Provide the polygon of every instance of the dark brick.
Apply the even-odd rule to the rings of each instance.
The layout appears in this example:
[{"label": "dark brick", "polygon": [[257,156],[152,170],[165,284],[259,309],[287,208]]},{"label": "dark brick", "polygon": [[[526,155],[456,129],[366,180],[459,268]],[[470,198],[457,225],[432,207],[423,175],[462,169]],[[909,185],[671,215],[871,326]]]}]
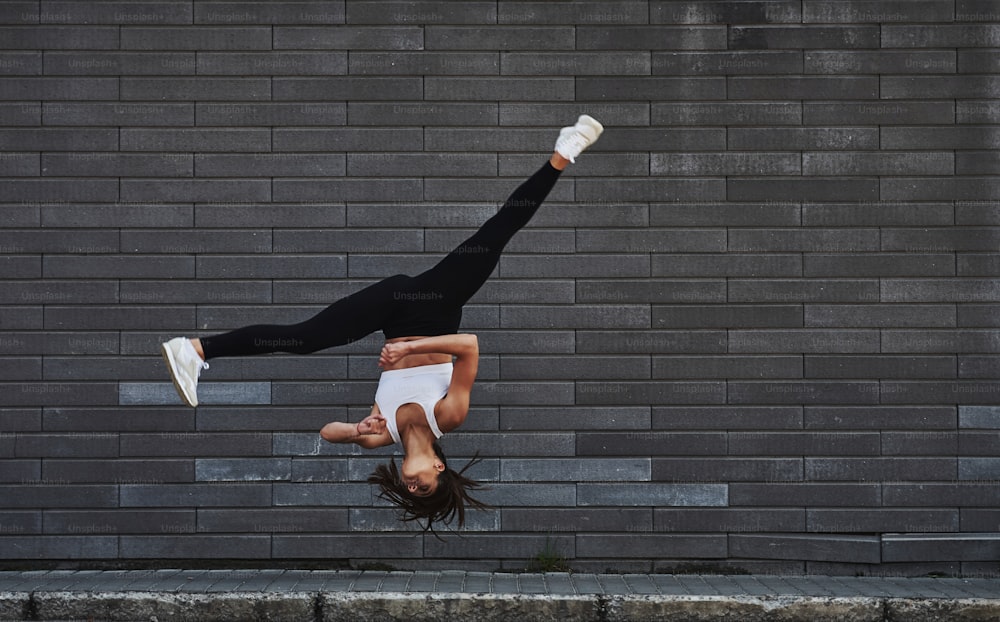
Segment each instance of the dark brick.
[{"label": "dark brick", "polygon": [[1000,504],[1000,489],[992,482],[961,482],[956,481],[949,483],[884,483],[884,502],[885,506],[910,507],[942,507],[955,506],[988,508]]},{"label": "dark brick", "polygon": [[577,537],[576,553],[579,557],[614,558],[633,558],[650,549],[669,550],[671,558],[721,559],[727,557],[728,551],[726,537],[720,534],[704,535],[687,534],[683,535],[663,535],[657,534],[649,535],[632,533],[625,535],[582,535]]},{"label": "dark brick", "polygon": [[985,175],[992,174],[1000,168],[1000,162],[996,153],[992,152],[978,151],[956,153],[955,171],[959,174],[980,175]]},{"label": "dark brick", "polygon": [[500,409],[499,420],[499,430],[561,430],[568,421],[572,421],[574,429],[579,430],[597,429],[616,430],[628,429],[633,430],[642,430],[650,428],[650,408],[641,406],[608,407],[604,406],[594,407],[575,406],[559,407],[527,407],[505,406]]},{"label": "dark brick", "polygon": [[913,226],[917,225],[938,226],[948,226],[954,223],[954,207],[947,203],[926,203],[916,204],[905,202],[878,201],[873,203],[825,203],[805,204],[802,209],[802,224],[806,226]]},{"label": "dark brick", "polygon": [[729,282],[729,302],[764,303],[768,304],[804,302],[812,303],[831,302],[874,302],[879,300],[878,283],[870,280],[826,279],[821,282],[810,279],[794,279],[774,280],[762,279],[750,280],[734,279]]},{"label": "dark brick", "polygon": [[861,77],[836,77],[814,76],[792,77],[729,77],[728,82],[729,96],[736,99],[749,99],[753,100],[770,99],[833,100],[840,99],[872,99],[877,97],[879,85],[875,78]]},{"label": "dark brick", "polygon": [[228,432],[185,432],[150,434],[122,434],[120,441],[120,456],[164,457],[199,456],[270,456],[272,442],[271,433],[262,431],[253,433]]},{"label": "dark brick", "polygon": [[629,77],[617,78],[595,77],[581,77],[576,80],[576,95],[579,100],[610,101],[647,100],[652,102],[663,101],[668,93],[670,101],[685,100],[725,99],[726,86],[725,78],[719,77]]},{"label": "dark brick", "polygon": [[[931,480],[954,481],[957,475],[955,458],[890,458],[882,457],[860,458],[814,458],[806,457],[805,462],[805,479],[812,481],[927,481]],[[846,452],[840,455],[851,455]]]},{"label": "dark brick", "polygon": [[807,0],[803,3],[802,12],[803,22],[835,23],[898,22],[920,22],[951,21],[953,17],[953,4],[945,0],[926,0],[912,1],[892,0],[886,1],[864,0],[850,0],[833,4],[815,0]]},{"label": "dark brick", "polygon": [[120,554],[123,558],[144,559],[187,559],[208,556],[216,558],[247,559],[266,559],[271,557],[271,539],[269,535],[165,535],[161,536],[149,535],[125,535],[120,538]]},{"label": "dark brick", "polygon": [[499,6],[497,22],[501,24],[593,24],[615,26],[623,24],[642,24],[648,21],[647,2],[632,0],[625,0],[614,5],[613,9],[599,2],[585,2],[562,5],[553,5],[547,2],[527,2],[519,1],[505,2]]},{"label": "dark brick", "polygon": [[966,99],[995,99],[1000,91],[1000,77],[989,75],[964,75],[959,77],[938,75],[936,76],[885,76],[880,79],[880,97],[884,100],[913,99],[940,99],[951,97]]},{"label": "dark brick", "polygon": [[500,74],[501,61],[496,53],[468,53],[407,51],[409,52],[352,52],[350,58],[349,73],[359,75],[480,75]]},{"label": "dark brick", "polygon": [[891,534],[883,537],[882,548],[882,559],[886,562],[894,562],[954,560],[971,561],[994,561],[1000,553],[1000,539],[993,534],[962,535],[936,534]]},{"label": "dark brick", "polygon": [[8,406],[61,406],[65,405],[84,406],[90,405],[97,406],[112,405],[118,403],[116,383],[54,382],[24,382],[20,383],[0,383],[0,401]]},{"label": "dark brick", "polygon": [[877,536],[856,536],[827,534],[814,536],[802,535],[790,535],[778,536],[772,535],[737,534],[729,536],[729,555],[736,557],[764,559],[785,559],[877,563],[881,562],[880,541]]},{"label": "dark brick", "polygon": [[960,378],[981,378],[983,379],[1000,376],[1000,357],[996,356],[958,356],[958,373]]},{"label": "dark brick", "polygon": [[905,48],[961,47],[967,48],[978,47],[995,47],[997,40],[997,30],[994,24],[924,24],[922,25],[891,25],[882,27],[882,45],[886,47]]},{"label": "dark brick", "polygon": [[751,533],[756,532],[787,532],[803,530],[806,522],[803,510],[797,509],[760,510],[746,509],[685,509],[676,510],[670,509],[654,509],[654,531]]},{"label": "dark brick", "polygon": [[45,534],[128,534],[195,533],[195,510],[171,510],[157,509],[155,510],[54,510],[45,512]]},{"label": "dark brick", "polygon": [[802,256],[795,254],[742,254],[734,253],[721,253],[685,254],[681,253],[659,254],[652,255],[651,276],[684,277],[789,277],[802,276]]},{"label": "dark brick", "polygon": [[[14,455],[14,447],[16,443],[16,435],[9,433],[5,433],[10,440],[0,441],[0,455],[4,458],[4,470],[0,477],[0,482],[12,484],[43,483],[50,483],[42,478],[41,459],[26,459],[20,460],[8,459]],[[4,518],[6,513],[0,513],[0,519]],[[56,479],[53,483],[58,483]]]},{"label": "dark brick", "polygon": [[590,458],[547,458],[527,459],[505,458],[500,461],[500,478],[504,481],[514,482],[525,481],[591,482],[614,481],[632,482],[649,480],[650,459],[641,457],[625,459],[618,457],[612,459]]},{"label": "dark brick", "polygon": [[726,153],[686,154],[651,154],[650,173],[656,175],[697,176],[702,175],[787,175],[800,173],[800,154],[758,154]]},{"label": "dark brick", "polygon": [[[577,352],[581,354],[589,353],[602,354],[620,353],[625,354],[660,354],[665,352],[676,353],[712,353],[725,354],[726,338],[725,332],[718,330],[692,331],[677,331],[579,331],[576,336]],[[626,387],[619,387],[623,392]]]},{"label": "dark brick", "polygon": [[957,122],[962,124],[973,123],[988,123],[995,122],[1000,116],[1000,104],[988,101],[969,101],[965,102],[956,102],[955,117]]},{"label": "dark brick", "polygon": [[86,485],[46,484],[36,483],[0,486],[0,507],[7,508],[112,508],[118,506],[118,486],[110,485]]},{"label": "dark brick", "polygon": [[811,532],[838,533],[933,532],[947,532],[958,531],[959,518],[957,510],[938,510],[932,509],[924,510],[884,509],[876,510],[807,509],[806,514],[806,529]]},{"label": "dark brick", "polygon": [[737,408],[724,406],[716,407],[653,407],[651,425],[654,430],[679,429],[718,429],[722,430],[747,429],[800,429],[802,425],[801,407],[743,407]]},{"label": "dark brick", "polygon": [[194,6],[193,23],[198,24],[221,24],[225,25],[242,24],[343,24],[345,20],[344,2],[308,2],[266,2],[244,3],[212,2],[200,3]]},{"label": "dark brick", "polygon": [[801,9],[799,3],[786,0],[768,0],[747,2],[727,0],[710,0],[706,1],[657,2],[650,5],[650,23],[710,24],[765,23],[798,23],[801,19]]},{"label": "dark brick", "polygon": [[687,355],[674,357],[653,357],[652,375],[653,379],[724,379],[747,378],[802,378],[802,362],[799,356],[696,356]]},{"label": "dark brick", "polygon": [[9,512],[0,512],[0,520],[4,526],[4,531],[5,535],[18,535],[37,534],[41,533],[42,527],[42,511],[36,511],[32,512],[26,511],[13,511]]},{"label": "dark brick", "polygon": [[[728,436],[728,450],[731,455],[772,456],[793,455],[816,456],[878,456],[880,448],[880,439],[878,433],[850,432],[837,433],[821,432],[730,432]],[[812,479],[808,467],[809,463],[807,458],[806,479]]]},{"label": "dark brick", "polygon": [[106,49],[119,49],[119,26],[81,26],[41,25],[35,24],[30,26],[0,26],[0,40],[4,41],[4,46],[6,50],[21,49],[35,50],[42,49],[81,49],[85,50]]},{"label": "dark brick", "polygon": [[882,350],[886,352],[923,352],[934,353],[943,350],[959,353],[989,351],[996,351],[995,334],[991,331],[967,330],[945,330],[925,329],[921,331],[900,329],[902,330],[884,330]]},{"label": "dark brick", "polygon": [[46,479],[56,481],[77,482],[83,484],[156,484],[194,482],[194,462],[190,460],[169,460],[128,459],[122,458],[117,460],[97,459],[72,459],[46,460],[43,472]]},{"label": "dark brick", "polygon": [[802,57],[800,53],[779,51],[755,52],[741,51],[737,52],[684,52],[654,53],[652,57],[652,75],[718,75],[749,74],[765,75],[772,74],[799,74],[803,72]]},{"label": "dark brick", "polygon": [[597,508],[543,509],[503,508],[501,516],[501,521],[504,529],[510,532],[535,532],[618,531],[624,525],[634,532],[653,531],[653,516],[650,508],[621,508],[609,509]]},{"label": "dark brick", "polygon": [[849,126],[870,125],[951,124],[956,114],[956,104],[952,101],[937,101],[845,102],[832,103],[822,102],[802,102],[802,116],[804,124],[817,126],[828,125],[845,125]]},{"label": "dark brick", "polygon": [[953,254],[922,252],[915,247],[904,253],[893,253],[889,252],[869,253],[806,254],[803,258],[803,275],[811,277],[898,277],[949,276],[955,273],[954,262],[955,258]]},{"label": "dark brick", "polygon": [[659,483],[611,484],[598,483],[591,484],[578,484],[579,491],[578,506],[606,506],[610,505],[628,507],[659,506],[685,506],[698,507],[727,506],[727,487],[719,484],[681,484]]},{"label": "dark brick", "polygon": [[805,305],[805,325],[811,327],[878,327],[891,328],[914,327],[952,327],[956,325],[955,307],[938,305]]},{"label": "dark brick", "polygon": [[343,176],[345,172],[345,156],[337,154],[324,155],[304,154],[256,154],[252,156],[240,155],[217,154],[213,155],[198,155],[195,159],[195,165],[199,176],[216,177],[274,176],[293,177],[326,177]]},{"label": "dark brick", "polygon": [[[531,53],[505,52],[500,55],[500,74],[506,75],[650,75],[650,54],[646,52],[612,52],[535,52]],[[485,71],[476,71],[480,74],[489,73]]]},{"label": "dark brick", "polygon": [[576,452],[577,456],[654,456],[658,457],[675,455],[682,456],[721,456],[726,454],[726,434],[719,433],[634,431],[626,433],[584,432],[577,433]]},{"label": "dark brick", "polygon": [[0,557],[7,559],[60,560],[78,560],[113,559],[119,556],[118,536],[96,535],[74,536],[15,536],[0,538]]},{"label": "dark brick", "polygon": [[[423,149],[423,131],[410,129],[363,128],[307,129],[275,129],[273,139],[273,151],[286,151],[299,152],[305,150],[326,150],[331,145],[337,145],[338,149],[350,151],[417,151]],[[326,201],[334,197],[341,200],[335,193],[323,196]]]},{"label": "dark brick", "polygon": [[820,51],[805,53],[805,72],[824,74],[878,74],[953,73],[956,68],[956,54],[951,51],[889,51],[867,52],[843,51],[835,52]]},{"label": "dark brick", "polygon": [[888,379],[917,378],[930,378],[955,377],[955,358],[951,356],[928,356],[922,357],[909,355],[905,357],[895,356],[805,356],[805,378],[839,378],[874,377]]},{"label": "dark brick", "polygon": [[144,484],[125,484],[120,487],[121,507],[190,507],[219,505],[224,506],[265,506],[271,504],[271,485],[262,483],[244,483],[236,484],[228,482],[223,484],[209,484],[205,483],[148,485]]},{"label": "dark brick", "polygon": [[[954,155],[950,153],[930,153],[904,152],[888,154],[882,153],[846,152],[848,153],[802,153],[802,174],[807,175],[949,175],[955,168]],[[892,148],[888,139],[883,134],[882,143],[883,148]]]},{"label": "dark brick", "polygon": [[[575,48],[576,30],[571,26],[519,26],[485,29],[479,27],[430,25],[425,28],[425,50],[571,50]],[[453,9],[449,8],[449,14]]]},{"label": "dark brick", "polygon": [[[989,509],[974,509],[960,508],[961,531],[966,532],[995,532],[1000,524],[1000,511]],[[938,531],[946,531],[944,530],[935,530]]]},{"label": "dark brick", "polygon": [[879,351],[880,341],[879,332],[874,330],[821,330],[811,329],[776,329],[730,330],[728,334],[728,353],[762,353],[779,352],[812,353],[874,353]]},{"label": "dark brick", "polygon": [[[4,408],[0,410],[0,428],[8,433],[17,432],[36,432],[42,429],[41,423],[42,409],[30,408],[19,409],[11,408]],[[13,447],[13,442],[16,437],[11,434],[2,437],[11,443],[11,447]]]},{"label": "dark brick", "polygon": [[965,327],[994,327],[998,326],[998,318],[996,305],[981,304],[983,305],[968,304],[970,305],[961,305],[958,310],[958,326]]},{"label": "dark brick", "polygon": [[565,357],[530,357],[506,356],[501,359],[502,379],[534,379],[540,376],[552,379],[612,379],[617,378],[626,379],[648,377],[650,368],[649,358],[636,356],[631,357],[621,356],[577,356],[567,361]]},{"label": "dark brick", "polygon": [[348,24],[436,24],[440,23],[451,24],[496,24],[498,8],[495,2],[465,2],[458,6],[453,3],[445,1],[413,3],[407,2],[383,1],[353,1],[347,5],[346,20]]},{"label": "dark brick", "polygon": [[879,183],[875,178],[825,177],[812,178],[728,179],[726,185],[728,198],[739,201],[795,200],[804,201],[874,201],[880,193]]},{"label": "dark brick", "polygon": [[289,509],[279,508],[257,509],[221,509],[206,508],[198,510],[198,531],[208,533],[293,533],[349,531],[347,510],[335,509],[305,509],[301,508]]},{"label": "dark brick", "polygon": [[347,105],[343,102],[262,103],[250,101],[243,101],[235,103],[225,103],[197,102],[194,107],[199,125],[256,126],[315,126],[342,125],[346,123]]},{"label": "dark brick", "polygon": [[824,26],[801,25],[779,26],[734,26],[729,29],[728,41],[730,49],[845,49],[878,48],[880,44],[880,31],[878,25]]},{"label": "dark brick", "polygon": [[581,231],[577,233],[576,251],[597,252],[619,251],[627,253],[643,253],[673,251],[712,250],[719,251],[724,250],[724,237],[722,231],[712,229],[702,230],[651,229],[635,231],[627,230]]},{"label": "dark brick", "polygon": [[521,77],[496,77],[492,78],[464,77],[425,77],[425,99],[429,101],[480,100],[513,101],[550,101],[571,100],[573,85],[573,77],[551,78]]},{"label": "dark brick", "polygon": [[[652,458],[652,481],[679,482],[774,482],[801,481],[803,472],[803,458],[703,458],[686,456],[682,458]],[[782,502],[778,505],[788,505]]]},{"label": "dark brick", "polygon": [[882,436],[882,454],[889,456],[927,456],[955,454],[958,448],[958,434],[953,431],[939,431],[935,432],[921,431],[883,431]]},{"label": "dark brick", "polygon": [[424,540],[424,555],[429,558],[465,558],[470,556],[475,559],[510,558],[522,560],[547,546],[565,556],[575,557],[575,540],[570,536],[562,535],[549,537],[532,534],[520,537],[510,534],[467,534],[462,538],[466,541],[463,546],[456,546],[455,539],[447,540],[439,540],[432,537]]},{"label": "dark brick", "polygon": [[[730,506],[802,506],[825,507],[877,507],[882,503],[881,484],[813,483],[779,482],[781,483],[730,483]],[[886,499],[884,505],[899,505]]]},{"label": "dark brick", "polygon": [[572,255],[548,255],[542,263],[536,255],[513,256],[509,255],[500,258],[500,275],[507,278],[559,278],[646,277],[649,273],[649,258],[641,255],[620,255],[576,253]]},{"label": "dark brick", "polygon": [[[674,103],[655,103],[651,104],[650,122],[654,125],[696,125],[719,126],[760,125],[798,125],[802,123],[802,104],[797,102],[759,102],[741,101],[739,102],[720,102],[704,103],[696,102]],[[852,121],[844,125],[854,125],[857,121]]]},{"label": "dark brick", "polygon": [[753,381],[735,381],[728,383],[727,395],[728,403],[735,404],[877,404],[880,396],[879,387],[877,381]]}]

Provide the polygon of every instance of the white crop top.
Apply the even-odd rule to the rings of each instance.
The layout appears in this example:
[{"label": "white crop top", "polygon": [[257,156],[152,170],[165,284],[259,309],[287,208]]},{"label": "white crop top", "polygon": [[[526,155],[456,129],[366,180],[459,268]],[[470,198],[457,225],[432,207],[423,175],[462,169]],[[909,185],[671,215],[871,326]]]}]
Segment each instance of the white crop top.
[{"label": "white crop top", "polygon": [[434,411],[436,403],[447,394],[451,380],[453,368],[453,363],[442,363],[395,370],[382,371],[374,400],[386,421],[386,427],[396,444],[401,444],[397,421],[397,411],[402,405],[412,403],[419,405],[423,410],[428,423],[436,438],[440,438],[443,434],[437,424]]}]

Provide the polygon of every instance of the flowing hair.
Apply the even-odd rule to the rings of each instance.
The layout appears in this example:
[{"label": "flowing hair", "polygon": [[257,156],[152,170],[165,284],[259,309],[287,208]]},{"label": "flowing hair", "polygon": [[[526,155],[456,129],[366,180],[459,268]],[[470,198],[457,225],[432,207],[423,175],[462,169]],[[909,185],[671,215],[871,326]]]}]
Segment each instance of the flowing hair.
[{"label": "flowing hair", "polygon": [[402,511],[401,521],[410,521],[423,519],[427,521],[424,531],[430,531],[438,538],[433,528],[433,522],[449,523],[457,516],[459,528],[465,523],[465,505],[481,510],[490,509],[488,505],[471,497],[468,491],[473,490],[484,489],[484,485],[463,475],[468,469],[481,461],[477,453],[460,471],[451,470],[439,445],[435,440],[433,444],[434,452],[446,467],[438,476],[436,490],[430,495],[422,497],[411,494],[401,480],[394,459],[390,458],[388,465],[378,465],[373,474],[368,477],[368,483],[378,485],[381,491],[379,497],[396,504]]}]

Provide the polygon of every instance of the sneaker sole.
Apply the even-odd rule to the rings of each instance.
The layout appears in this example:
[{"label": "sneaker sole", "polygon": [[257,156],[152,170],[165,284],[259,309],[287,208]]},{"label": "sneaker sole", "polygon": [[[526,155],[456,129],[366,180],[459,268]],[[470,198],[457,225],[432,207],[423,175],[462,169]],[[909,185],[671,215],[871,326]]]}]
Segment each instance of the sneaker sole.
[{"label": "sneaker sole", "polygon": [[176,363],[171,350],[165,343],[161,345],[161,353],[170,373],[171,379],[177,393],[186,404],[191,407],[197,407],[197,403],[193,403],[181,386],[177,379],[176,370]]}]

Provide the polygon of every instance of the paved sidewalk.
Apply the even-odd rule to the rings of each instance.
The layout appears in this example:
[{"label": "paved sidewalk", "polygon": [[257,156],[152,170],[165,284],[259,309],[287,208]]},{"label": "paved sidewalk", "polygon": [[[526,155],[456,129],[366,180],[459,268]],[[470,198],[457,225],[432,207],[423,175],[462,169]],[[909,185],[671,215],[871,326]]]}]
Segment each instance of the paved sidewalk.
[{"label": "paved sidewalk", "polygon": [[84,570],[0,571],[0,620],[198,620],[351,621],[384,620],[513,621],[552,620],[567,621],[740,620],[874,621],[879,620],[1000,620],[1000,579],[735,575],[600,574],[578,573],[503,573],[451,571],[190,570],[186,569],[111,571]]}]

